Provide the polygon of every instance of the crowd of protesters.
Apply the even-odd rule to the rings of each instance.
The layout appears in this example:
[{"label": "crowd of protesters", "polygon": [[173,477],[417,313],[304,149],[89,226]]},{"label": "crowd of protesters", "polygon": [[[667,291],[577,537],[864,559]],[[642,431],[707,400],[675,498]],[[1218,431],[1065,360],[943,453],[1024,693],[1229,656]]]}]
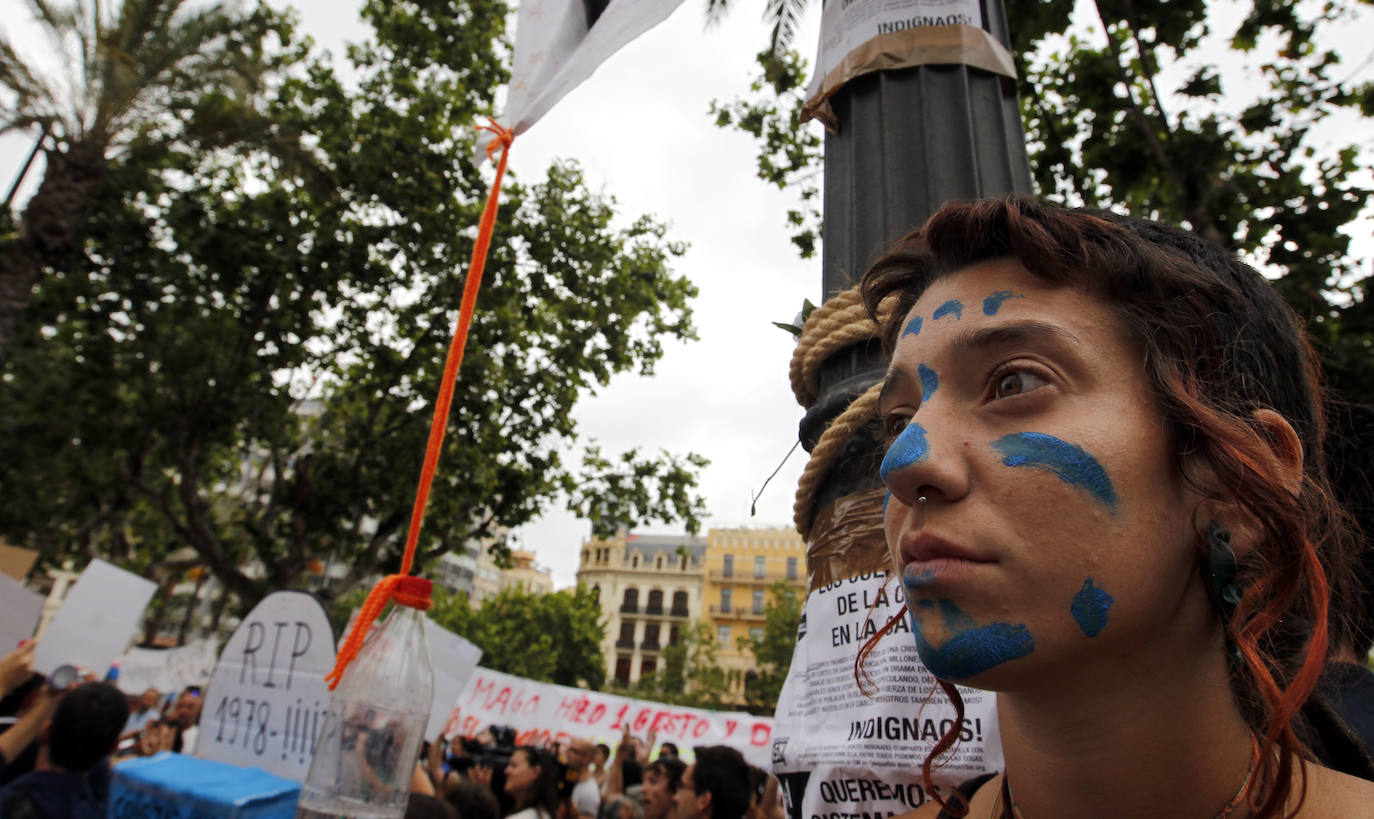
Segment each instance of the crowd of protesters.
[{"label": "crowd of protesters", "polygon": [[190,687],[170,698],[152,688],[131,699],[109,682],[97,681],[94,676],[56,671],[49,677],[33,671],[36,643],[29,641],[0,658],[0,818],[89,819],[106,816],[112,764],[120,759],[169,751],[190,753],[194,750],[201,703],[200,688]]},{"label": "crowd of protesters", "polygon": [[673,742],[656,743],[652,731],[644,742],[626,730],[614,751],[578,736],[551,747],[516,745],[513,729],[493,725],[475,737],[426,745],[424,765],[417,765],[407,819],[701,819],[782,819],[783,811],[775,778],[747,762],[738,750],[724,746],[703,746],[692,749],[692,762],[683,761]]}]

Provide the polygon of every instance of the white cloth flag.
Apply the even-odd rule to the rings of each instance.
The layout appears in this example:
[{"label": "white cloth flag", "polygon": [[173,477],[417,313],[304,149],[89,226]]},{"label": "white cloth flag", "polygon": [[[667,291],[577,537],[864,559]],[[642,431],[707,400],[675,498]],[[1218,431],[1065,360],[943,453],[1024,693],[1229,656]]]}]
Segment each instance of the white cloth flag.
[{"label": "white cloth flag", "polygon": [[[523,0],[518,9],[513,66],[505,113],[499,120],[517,135],[528,129],[569,92],[590,76],[601,63],[629,42],[665,19],[681,4],[682,0]],[[483,132],[479,147],[479,157],[491,136]]]}]

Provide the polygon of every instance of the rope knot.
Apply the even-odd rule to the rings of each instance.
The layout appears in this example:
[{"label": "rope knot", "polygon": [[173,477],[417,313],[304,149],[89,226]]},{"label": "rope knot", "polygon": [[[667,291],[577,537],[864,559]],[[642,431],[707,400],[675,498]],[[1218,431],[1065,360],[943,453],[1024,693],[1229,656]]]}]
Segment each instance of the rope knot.
[{"label": "rope knot", "polygon": [[489,119],[487,125],[477,125],[477,130],[487,131],[493,134],[494,138],[485,148],[489,160],[495,161],[497,151],[509,148],[513,141],[513,131],[504,127],[494,120]]},{"label": "rope knot", "polygon": [[431,605],[432,582],[427,579],[400,574],[392,574],[384,577],[372,588],[337,655],[335,668],[324,678],[333,692],[341,680],[345,670],[359,652],[374,622],[388,602],[426,611]]}]

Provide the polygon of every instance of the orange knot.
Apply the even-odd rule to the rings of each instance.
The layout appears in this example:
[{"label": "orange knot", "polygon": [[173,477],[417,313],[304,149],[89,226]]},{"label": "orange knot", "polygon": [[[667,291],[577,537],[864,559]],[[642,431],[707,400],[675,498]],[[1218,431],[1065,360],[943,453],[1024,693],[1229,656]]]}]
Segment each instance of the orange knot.
[{"label": "orange knot", "polygon": [[344,671],[357,655],[370,631],[371,626],[388,602],[426,611],[431,605],[432,582],[427,579],[398,574],[383,577],[371,590],[338,653],[335,668],[324,678],[333,692],[342,678]]},{"label": "orange knot", "polygon": [[478,125],[476,129],[490,132],[496,136],[486,147],[488,158],[494,161],[498,150],[510,148],[514,135],[512,130],[506,128],[493,120],[489,120],[487,125]]}]

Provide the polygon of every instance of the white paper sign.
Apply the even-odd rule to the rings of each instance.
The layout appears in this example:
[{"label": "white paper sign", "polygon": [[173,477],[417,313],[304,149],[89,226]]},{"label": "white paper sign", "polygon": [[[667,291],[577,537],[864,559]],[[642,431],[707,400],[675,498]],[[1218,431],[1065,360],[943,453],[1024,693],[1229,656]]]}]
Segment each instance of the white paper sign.
[{"label": "white paper sign", "polygon": [[443,735],[473,737],[489,725],[507,725],[516,729],[516,745],[560,743],[576,736],[608,744],[617,743],[626,724],[636,736],[655,730],[658,741],[672,741],[685,750],[698,745],[726,745],[736,748],[755,765],[768,766],[773,720],[739,712],[722,712],[658,703],[534,681],[479,667],[447,718]]},{"label": "white paper sign", "polygon": [[265,597],[244,619],[227,642],[212,675],[199,724],[196,756],[242,766],[257,766],[284,778],[303,781],[309,769],[315,743],[332,695],[323,677],[334,667],[336,646],[333,631],[324,608],[313,595],[298,591],[279,591]]},{"label": "white paper sign", "polygon": [[19,642],[32,637],[42,612],[44,597],[26,588],[19,582],[4,574],[0,574],[0,656],[7,654],[18,646]]},{"label": "white paper sign", "polygon": [[[518,135],[530,127],[567,94],[590,76],[601,63],[629,42],[665,19],[681,4],[682,0],[522,0],[518,8],[512,74],[502,123]],[[478,158],[485,158],[484,147],[491,137],[485,132],[479,142]]]},{"label": "white paper sign", "polygon": [[72,587],[63,604],[49,624],[36,650],[34,669],[46,675],[61,665],[69,664],[88,669],[103,677],[115,658],[124,652],[138,629],[145,609],[157,587],[153,582],[99,559],[93,559]]},{"label": "white paper sign", "polygon": [[806,97],[813,98],[819,90],[822,79],[839,66],[850,52],[877,36],[915,28],[961,24],[982,27],[982,16],[977,0],[835,0],[824,5],[816,66]]},{"label": "white paper sign", "polygon": [[[904,588],[880,572],[843,579],[811,592],[804,608],[803,627],[787,678],[779,698],[771,756],[772,770],[779,778],[790,818],[867,813],[876,817],[904,813],[928,801],[921,774],[922,761],[957,714],[919,659],[908,617],[878,642],[863,666],[877,690],[870,697],[863,695],[855,678],[855,659],[861,646],[896,613],[905,613]],[[948,787],[1003,766],[993,693],[959,687],[966,707],[959,742],[949,762],[935,772],[935,782]]]},{"label": "white paper sign", "polygon": [[425,635],[434,676],[433,697],[429,719],[424,732],[425,739],[432,742],[439,736],[456,702],[476,670],[483,651],[474,644],[438,625],[427,617],[424,620]]},{"label": "white paper sign", "polygon": [[120,689],[129,695],[138,695],[151,688],[164,695],[179,692],[192,685],[206,687],[215,666],[217,653],[215,643],[209,640],[199,640],[180,647],[163,649],[132,648],[118,659],[119,673],[117,684]]}]

